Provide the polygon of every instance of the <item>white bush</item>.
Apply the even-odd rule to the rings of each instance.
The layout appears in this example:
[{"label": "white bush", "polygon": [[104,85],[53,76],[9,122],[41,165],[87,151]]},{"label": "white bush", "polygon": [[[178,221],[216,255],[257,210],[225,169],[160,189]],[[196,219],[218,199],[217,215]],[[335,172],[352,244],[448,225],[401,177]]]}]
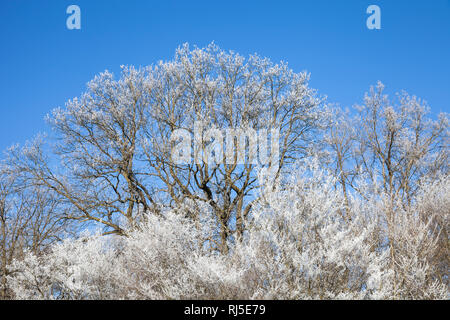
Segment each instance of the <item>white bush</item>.
[{"label": "white bush", "polygon": [[441,237],[442,226],[448,229],[449,179],[425,183],[411,207],[397,210],[395,224],[385,219],[386,203],[383,195],[366,199],[353,197],[348,208],[334,178],[313,161],[299,166],[293,175],[274,189],[265,191],[263,198],[255,205],[242,242],[230,243],[230,253],[225,256],[207,246],[206,241],[214,238],[214,224],[183,217],[183,209],[167,212],[161,216],[149,215],[137,229],[129,230],[127,237],[83,236],[76,240],[68,239],[54,246],[50,252],[39,257],[29,254],[22,260],[14,262],[10,269],[17,271],[8,279],[17,298],[70,299],[335,299],[448,299],[448,288],[443,279],[436,276],[436,255]]}]

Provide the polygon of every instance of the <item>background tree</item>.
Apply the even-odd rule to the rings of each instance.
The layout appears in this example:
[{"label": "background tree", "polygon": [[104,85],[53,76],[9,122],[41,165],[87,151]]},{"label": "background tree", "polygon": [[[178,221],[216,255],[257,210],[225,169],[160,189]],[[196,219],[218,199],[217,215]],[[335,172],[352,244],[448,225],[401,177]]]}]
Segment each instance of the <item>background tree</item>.
[{"label": "background tree", "polygon": [[[132,68],[123,68],[122,78],[116,82],[111,74],[106,72],[94,78],[88,85],[88,91],[79,98],[69,101],[64,109],[58,108],[48,118],[56,133],[56,142],[52,147],[49,158],[49,149],[42,141],[36,140],[23,150],[15,152],[13,160],[28,177],[30,182],[56,192],[72,209],[67,217],[82,222],[90,221],[104,226],[106,235],[111,233],[123,235],[124,225],[134,225],[141,212],[156,208],[149,184],[144,184],[136,158],[139,151],[139,133],[147,122],[143,110],[149,107],[147,96],[148,85],[144,71],[139,71]],[[50,161],[55,158],[59,160],[57,163]]]},{"label": "background tree", "polygon": [[62,214],[64,210],[58,197],[53,193],[45,189],[35,186],[26,184],[19,173],[2,161],[0,169],[0,249],[1,265],[0,271],[1,287],[0,295],[2,299],[11,298],[11,288],[8,287],[6,279],[9,275],[13,275],[16,270],[9,268],[13,260],[19,259],[28,251],[36,255],[40,255],[44,251],[52,244],[67,235],[71,229],[69,224],[64,218]]},{"label": "background tree", "polygon": [[402,235],[405,216],[414,212],[414,216],[419,216],[421,222],[410,220],[416,228],[425,227],[432,234],[439,234],[436,255],[430,263],[433,267],[440,266],[434,275],[444,279],[447,271],[443,265],[448,265],[448,226],[447,209],[434,210],[429,204],[429,210],[423,210],[423,204],[428,202],[417,194],[422,184],[440,181],[449,174],[449,164],[448,115],[442,112],[435,120],[429,114],[429,108],[425,102],[404,92],[398,95],[398,101],[394,104],[384,92],[384,85],[379,82],[376,87],[371,87],[370,92],[366,93],[363,106],[356,106],[357,115],[353,116],[336,113],[334,122],[330,127],[325,139],[330,151],[330,162],[345,194],[350,190],[356,191],[361,196],[368,199],[377,195],[386,201],[381,210],[383,215],[379,216],[379,232],[384,235],[379,238],[380,246],[388,245],[391,251],[393,268],[397,267],[396,260],[397,246],[405,240]]}]

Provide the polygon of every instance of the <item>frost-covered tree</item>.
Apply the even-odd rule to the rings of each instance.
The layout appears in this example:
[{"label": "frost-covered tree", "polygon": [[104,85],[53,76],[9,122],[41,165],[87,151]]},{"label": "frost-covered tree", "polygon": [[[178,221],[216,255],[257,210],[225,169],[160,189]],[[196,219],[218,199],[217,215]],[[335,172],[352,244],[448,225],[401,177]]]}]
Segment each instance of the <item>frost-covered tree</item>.
[{"label": "frost-covered tree", "polygon": [[[404,92],[398,95],[398,101],[394,104],[384,92],[384,85],[379,82],[376,87],[371,87],[370,92],[365,94],[364,105],[356,107],[356,115],[336,111],[335,116],[325,136],[324,142],[329,150],[329,160],[348,203],[349,194],[353,192],[364,198],[378,197],[384,201],[380,217],[379,228],[384,236],[380,238],[380,245],[386,245],[390,247],[392,259],[390,263],[394,264],[398,243],[404,241],[397,238],[399,231],[409,229],[403,224],[406,217],[419,220],[407,220],[418,230],[423,227],[433,234],[439,230],[439,242],[436,255],[433,262],[428,262],[435,266],[440,265],[438,276],[446,282],[448,277],[448,264],[448,221],[443,217],[447,215],[446,202],[440,198],[435,201],[426,200],[423,196],[425,190],[423,186],[428,185],[431,189],[436,184],[440,185],[441,191],[435,190],[433,197],[439,197],[446,193],[445,183],[440,184],[441,179],[448,176],[450,147],[448,137],[448,115],[442,112],[434,119],[429,113],[429,108],[423,100]],[[438,203],[444,203],[438,210],[432,209]],[[429,209],[422,209],[426,202]]]},{"label": "frost-covered tree", "polygon": [[69,101],[64,109],[58,108],[48,118],[56,133],[57,142],[50,148],[40,139],[31,142],[21,150],[16,150],[10,158],[10,162],[27,175],[30,183],[44,187],[55,192],[64,199],[71,209],[67,217],[81,222],[90,221],[105,226],[104,234],[123,234],[123,225],[135,223],[142,211],[156,210],[156,205],[149,184],[144,184],[136,166],[136,155],[139,151],[138,136],[146,122],[143,109],[150,107],[146,95],[147,82],[144,72],[131,68],[123,68],[122,79],[114,80],[112,74],[106,72],[94,78],[88,85],[88,91],[80,97]]},{"label": "frost-covered tree", "polygon": [[11,289],[7,284],[6,277],[14,274],[15,269],[10,267],[13,260],[21,258],[27,250],[37,254],[41,253],[52,244],[58,241],[73,229],[62,214],[63,210],[62,203],[57,195],[42,188],[27,184],[22,175],[2,161],[0,165],[0,300],[10,297]]},{"label": "frost-covered tree", "polygon": [[[392,102],[384,92],[384,85],[379,82],[376,87],[372,87],[365,96],[363,105],[356,107],[358,114],[354,122],[357,133],[352,151],[354,156],[349,160],[354,162],[354,174],[365,173],[371,181],[378,181],[383,192],[390,195],[394,199],[401,199],[404,205],[410,205],[421,179],[427,176],[438,176],[449,172],[449,157],[450,147],[448,137],[448,114],[440,113],[435,121],[429,116],[429,107],[425,102],[415,96],[411,96],[404,92],[398,95],[398,103]],[[346,182],[351,184],[351,179]]]},{"label": "frost-covered tree", "polygon": [[[124,235],[124,225],[136,223],[143,212],[158,213],[162,206],[180,206],[187,200],[206,203],[212,207],[218,230],[217,249],[225,253],[228,249],[227,244],[229,236],[242,237],[246,220],[251,209],[254,192],[259,186],[254,167],[264,166],[273,172],[270,183],[279,178],[282,170],[294,160],[305,156],[315,138],[314,134],[327,115],[316,92],[308,86],[309,75],[304,72],[295,74],[285,63],[275,64],[268,59],[253,55],[247,59],[233,52],[226,52],[212,44],[204,48],[191,49],[186,45],[179,48],[173,60],[143,68],[123,67],[121,76],[117,81],[109,71],[96,76],[88,85],[88,90],[80,97],[69,101],[65,108],[57,108],[48,118],[55,131],[57,140],[53,153],[61,160],[57,169],[51,166],[44,146],[37,143],[12,159],[35,183],[53,190],[66,199],[73,207],[71,218],[81,221],[92,221],[103,225],[106,233]],[[174,145],[173,134],[181,129],[192,136],[192,162],[176,163],[171,155]],[[216,161],[212,164],[207,156],[201,156],[196,144],[201,149],[211,147],[214,138],[203,136],[204,130],[212,128],[231,132],[231,140],[215,153]],[[258,148],[260,158],[270,151],[274,154],[267,162],[255,162],[245,144],[253,142],[256,137],[259,141]],[[272,149],[264,148],[272,136]],[[225,149],[232,153],[228,159],[225,155]],[[190,214],[195,215],[198,210],[191,210]]]},{"label": "frost-covered tree", "polygon": [[[212,44],[203,49],[195,48],[191,50],[186,44],[178,49],[174,60],[154,66],[150,72],[150,117],[155,120],[154,125],[146,127],[145,134],[146,145],[144,149],[151,173],[164,183],[163,189],[176,204],[181,204],[186,198],[206,202],[212,207],[220,228],[220,250],[226,253],[228,236],[235,233],[238,238],[242,237],[246,220],[253,204],[248,200],[254,189],[259,187],[259,181],[255,174],[255,166],[267,165],[274,173],[272,180],[276,180],[288,163],[305,155],[310,143],[314,141],[313,133],[319,126],[325,115],[321,102],[315,91],[308,86],[309,75],[304,72],[295,74],[285,63],[275,64],[268,59],[253,54],[247,59],[233,52],[226,52]],[[279,130],[279,149],[269,163],[255,163],[249,154],[239,159],[237,151],[230,162],[222,150],[215,151],[216,161],[208,162],[208,155],[201,157],[195,148],[192,163],[176,164],[171,159],[171,137],[174,130],[185,129],[202,148],[209,146],[214,142],[212,137],[201,136],[205,129],[234,129],[237,141],[225,141],[221,149],[232,148],[231,144],[241,144],[240,138],[247,138],[250,145],[253,133],[264,131],[269,135],[271,129]],[[270,150],[264,150],[268,137],[258,138],[259,157]],[[234,231],[230,225],[230,219],[235,221]],[[196,136],[195,128],[200,131],[200,137]]]}]

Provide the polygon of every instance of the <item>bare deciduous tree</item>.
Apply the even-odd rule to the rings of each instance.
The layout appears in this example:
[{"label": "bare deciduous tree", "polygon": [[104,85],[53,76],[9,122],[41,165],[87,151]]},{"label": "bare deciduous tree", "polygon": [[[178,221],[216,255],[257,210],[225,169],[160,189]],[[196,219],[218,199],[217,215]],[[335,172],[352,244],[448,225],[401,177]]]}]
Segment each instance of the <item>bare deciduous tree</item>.
[{"label": "bare deciduous tree", "polygon": [[[220,250],[226,253],[228,236],[234,233],[239,240],[242,236],[246,219],[251,209],[253,192],[260,184],[255,173],[255,167],[266,166],[273,170],[273,184],[287,164],[305,155],[309,144],[313,139],[312,133],[318,128],[324,112],[315,91],[308,87],[308,75],[304,73],[295,73],[284,64],[274,64],[267,59],[254,55],[247,60],[236,53],[223,51],[211,44],[207,48],[190,50],[187,45],[178,49],[174,61],[161,63],[151,69],[149,118],[154,122],[145,128],[145,159],[151,169],[149,173],[163,183],[163,190],[178,206],[187,198],[192,200],[203,201],[211,205],[220,226]],[[174,162],[171,153],[173,144],[171,140],[173,132],[182,128],[194,138],[193,162],[178,164]],[[217,137],[208,136],[204,130],[213,128],[220,131],[224,139],[214,153],[215,161],[210,161],[209,148],[217,145]],[[271,138],[270,160],[265,164],[252,159],[252,143],[258,142],[259,160],[268,152],[267,137]],[[230,229],[230,218],[235,221],[235,230]],[[278,133],[271,133],[271,129],[276,129]],[[247,150],[247,155],[238,153]],[[228,129],[227,135],[222,129]]]},{"label": "bare deciduous tree", "polygon": [[20,259],[26,250],[38,255],[50,245],[63,237],[65,233],[70,231],[69,225],[63,217],[61,203],[58,197],[54,194],[42,188],[25,184],[20,174],[16,172],[13,168],[2,163],[0,170],[0,246],[1,267],[0,271],[1,279],[1,298],[6,300],[10,295],[10,290],[7,285],[6,277],[15,271],[8,268],[11,263],[14,259]]},{"label": "bare deciduous tree", "polygon": [[[293,73],[284,63],[276,64],[255,55],[246,60],[233,52],[227,53],[212,44],[205,48],[190,50],[187,45],[178,49],[174,60],[139,70],[124,67],[121,79],[115,81],[109,72],[101,74],[88,84],[88,91],[79,98],[69,101],[65,109],[56,109],[49,119],[57,134],[56,154],[61,159],[60,174],[51,168],[42,148],[36,143],[27,154],[17,155],[15,160],[35,183],[53,190],[73,205],[75,215],[70,217],[81,221],[90,220],[103,224],[106,228],[105,233],[123,234],[124,221],[132,226],[142,212],[159,212],[161,204],[168,206],[179,205],[188,200],[203,201],[211,206],[218,222],[219,236],[217,249],[226,252],[229,236],[234,233],[238,239],[242,236],[246,219],[251,209],[252,192],[260,185],[254,170],[257,163],[249,155],[240,157],[239,148],[246,150],[245,142],[252,143],[253,132],[259,131],[259,156],[265,156],[268,136],[272,138],[272,150],[279,146],[268,162],[262,163],[274,171],[273,180],[278,178],[283,168],[294,160],[305,155],[313,136],[325,114],[315,90],[308,88],[308,73]],[[194,149],[194,162],[181,164],[175,163],[172,157],[173,133],[182,128],[193,136],[201,149]],[[203,131],[210,128],[234,130],[230,142],[222,147],[235,152],[228,159],[225,152],[216,154],[218,161],[212,164],[200,153],[212,143],[212,138],[203,136]],[[199,126],[200,137],[196,136],[195,127]],[[275,128],[279,136],[270,132]],[[235,226],[234,230],[230,224],[233,219]]]}]

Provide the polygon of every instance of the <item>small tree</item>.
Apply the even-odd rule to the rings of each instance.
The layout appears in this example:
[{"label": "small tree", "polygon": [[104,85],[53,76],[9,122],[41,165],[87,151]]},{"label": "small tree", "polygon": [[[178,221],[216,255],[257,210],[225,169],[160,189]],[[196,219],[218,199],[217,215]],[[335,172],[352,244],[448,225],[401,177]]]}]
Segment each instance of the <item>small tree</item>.
[{"label": "small tree", "polygon": [[71,230],[69,223],[64,218],[62,214],[62,204],[57,195],[42,188],[30,185],[24,183],[23,177],[11,167],[2,162],[0,165],[0,259],[1,264],[0,273],[1,277],[0,290],[0,296],[2,299],[11,298],[11,289],[7,284],[7,277],[14,274],[15,270],[10,268],[12,261],[21,258],[26,250],[38,255],[56,241],[60,239],[63,235]]}]

